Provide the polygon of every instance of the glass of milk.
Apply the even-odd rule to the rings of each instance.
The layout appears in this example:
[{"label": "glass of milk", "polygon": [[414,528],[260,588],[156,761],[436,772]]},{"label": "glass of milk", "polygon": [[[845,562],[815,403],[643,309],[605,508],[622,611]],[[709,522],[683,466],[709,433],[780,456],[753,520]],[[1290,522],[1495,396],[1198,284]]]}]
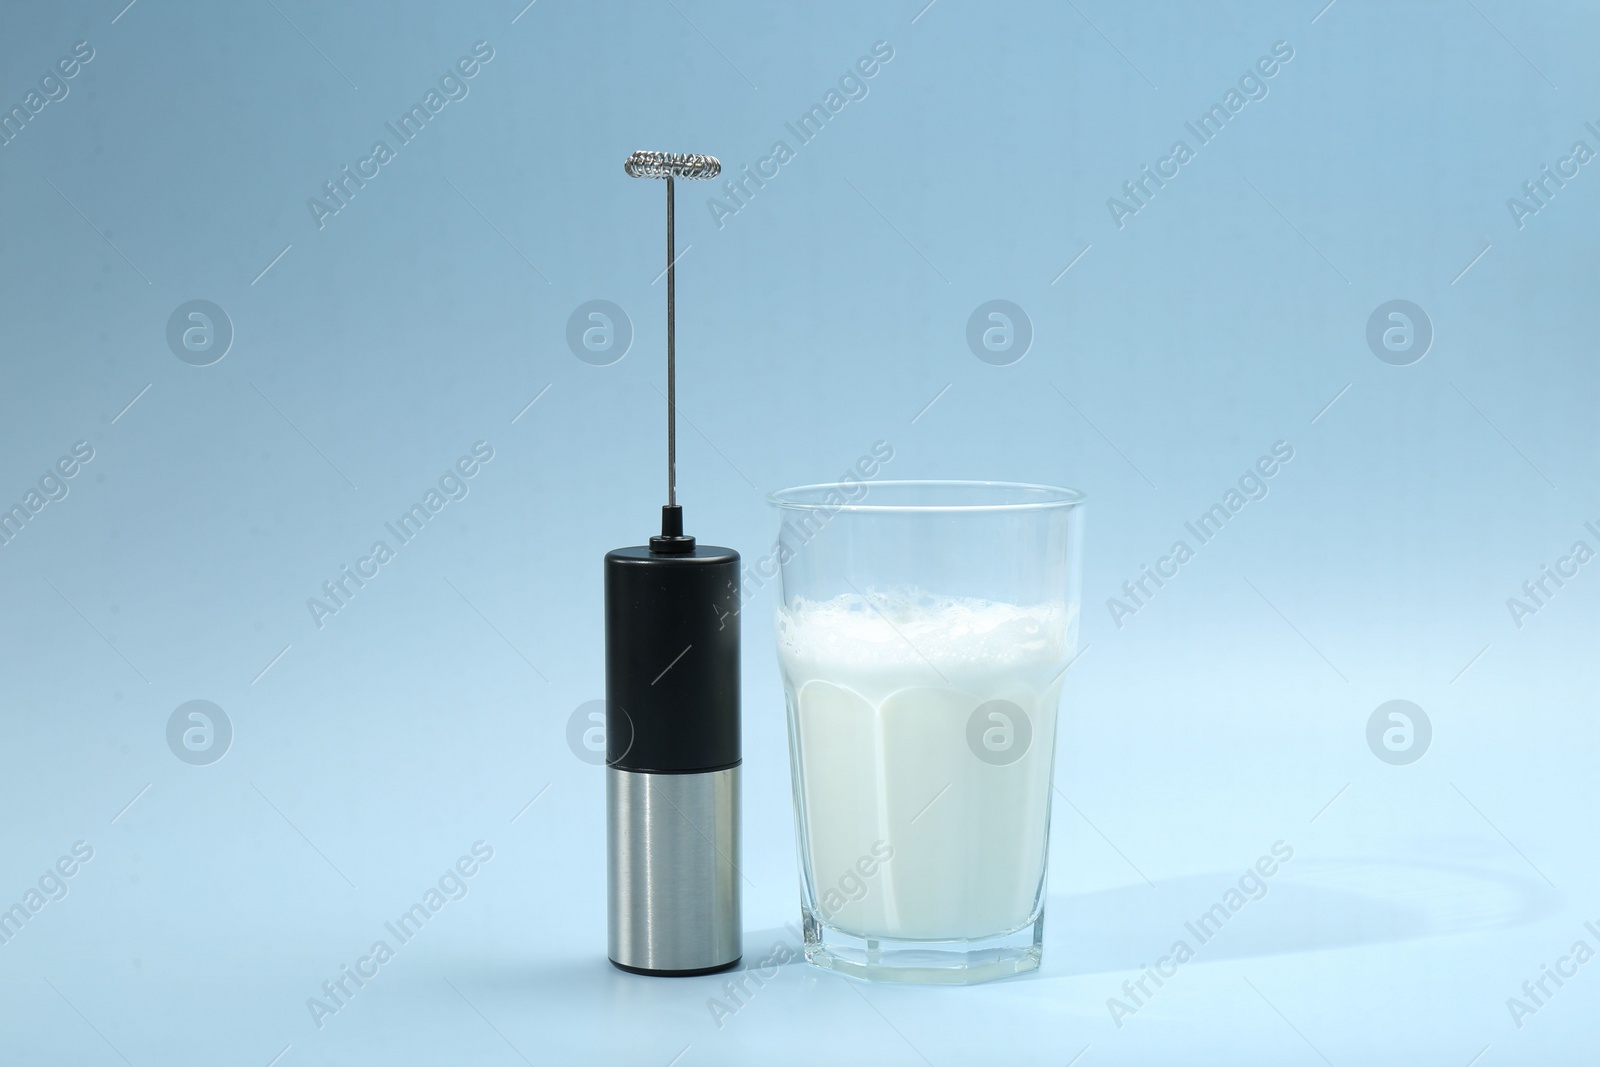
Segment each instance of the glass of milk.
[{"label": "glass of milk", "polygon": [[806,957],[814,964],[869,979],[966,984],[1031,970],[1040,966],[1057,708],[1064,674],[1076,655],[1083,497],[1073,490],[1015,483],[857,481],[789,488],[769,497],[781,517],[774,559],[781,577],[776,624],[779,659],[786,692]]}]

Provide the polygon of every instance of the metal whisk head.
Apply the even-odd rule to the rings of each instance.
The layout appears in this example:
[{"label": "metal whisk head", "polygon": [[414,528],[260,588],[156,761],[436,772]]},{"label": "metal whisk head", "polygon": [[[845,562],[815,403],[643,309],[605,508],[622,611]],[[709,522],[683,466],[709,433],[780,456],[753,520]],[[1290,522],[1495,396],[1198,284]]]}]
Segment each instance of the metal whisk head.
[{"label": "metal whisk head", "polygon": [[675,177],[694,180],[712,179],[720,175],[721,163],[715,157],[697,154],[679,154],[643,150],[633,152],[625,162],[625,171],[630,177],[643,178],[670,178]]}]

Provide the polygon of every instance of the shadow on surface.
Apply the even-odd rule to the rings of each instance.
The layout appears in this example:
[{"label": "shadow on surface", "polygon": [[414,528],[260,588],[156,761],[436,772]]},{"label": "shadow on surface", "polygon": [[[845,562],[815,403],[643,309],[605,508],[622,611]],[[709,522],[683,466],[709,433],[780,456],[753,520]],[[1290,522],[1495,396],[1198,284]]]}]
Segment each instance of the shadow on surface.
[{"label": "shadow on surface", "polygon": [[[1261,882],[1266,892],[1257,900],[1246,890],[1225,901],[1229,890],[1239,890],[1240,871],[1208,873],[1052,899],[1047,904],[1046,973],[1086,974],[1137,969],[1169,953],[1180,939],[1204,962],[1409,941],[1524,924],[1556,911],[1560,894],[1538,878],[1461,864],[1349,858],[1300,862]],[[1209,913],[1212,917],[1203,928],[1199,920]]]}]

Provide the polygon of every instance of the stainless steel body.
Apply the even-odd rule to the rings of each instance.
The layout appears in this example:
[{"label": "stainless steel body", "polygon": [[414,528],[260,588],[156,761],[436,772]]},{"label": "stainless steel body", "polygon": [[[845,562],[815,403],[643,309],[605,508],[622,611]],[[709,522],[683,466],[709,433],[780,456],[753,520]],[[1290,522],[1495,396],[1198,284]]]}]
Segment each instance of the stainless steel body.
[{"label": "stainless steel body", "polygon": [[704,972],[731,966],[741,956],[740,843],[740,792],[739,767],[699,773],[656,774],[607,768],[609,959],[626,968],[652,972]]}]

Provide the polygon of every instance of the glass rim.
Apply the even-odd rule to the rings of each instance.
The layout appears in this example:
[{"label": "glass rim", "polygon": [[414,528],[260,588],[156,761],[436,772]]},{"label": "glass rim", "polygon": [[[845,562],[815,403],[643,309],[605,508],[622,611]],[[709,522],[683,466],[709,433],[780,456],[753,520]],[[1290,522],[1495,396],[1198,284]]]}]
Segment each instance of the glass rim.
[{"label": "glass rim", "polygon": [[[1081,506],[1086,498],[1083,492],[1070,488],[1033,483],[981,480],[935,479],[864,480],[854,483],[838,482],[816,483],[785,488],[768,493],[766,499],[769,505],[783,510],[802,511],[843,511],[885,513],[972,512],[1004,512],[1061,509]],[[935,501],[925,502],[875,502],[868,499],[850,500],[849,496],[863,489],[884,488],[951,489],[981,492],[987,490],[1008,491],[1019,495],[1022,499],[1008,500]],[[846,500],[830,502],[826,499],[830,493],[845,495]]]}]

